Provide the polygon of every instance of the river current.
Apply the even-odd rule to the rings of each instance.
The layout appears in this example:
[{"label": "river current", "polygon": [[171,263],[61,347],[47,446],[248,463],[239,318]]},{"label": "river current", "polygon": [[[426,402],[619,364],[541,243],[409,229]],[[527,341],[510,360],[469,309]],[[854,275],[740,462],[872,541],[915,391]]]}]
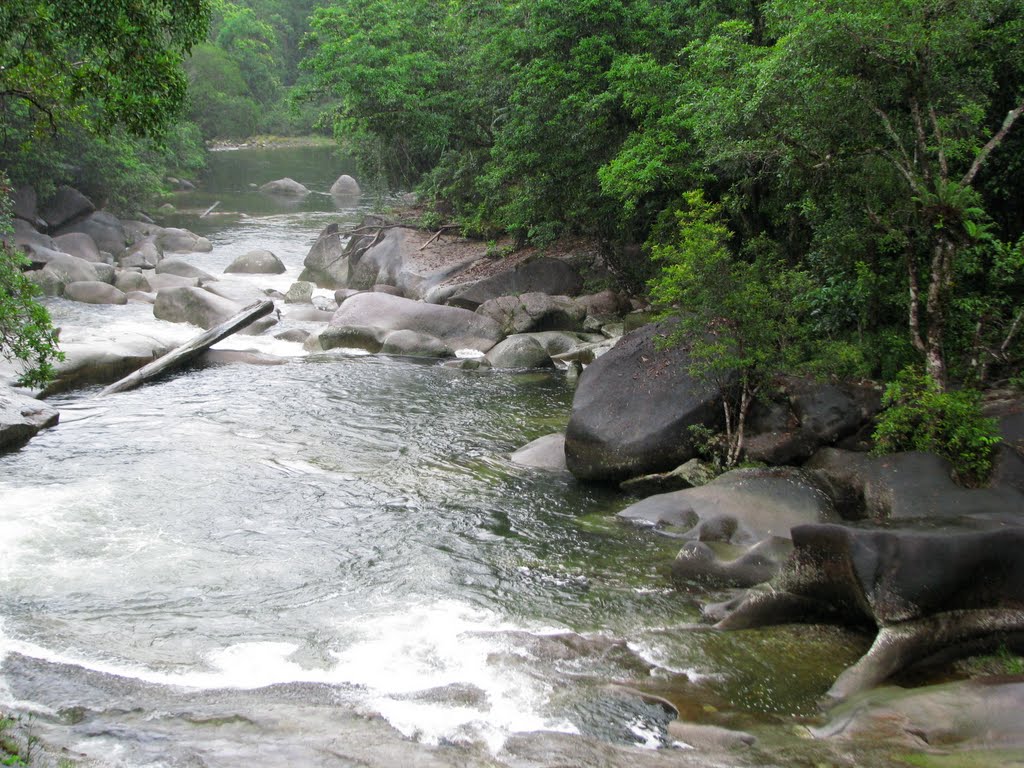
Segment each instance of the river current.
[{"label": "river current", "polygon": [[[565,427],[573,392],[561,373],[460,372],[431,361],[350,354],[308,355],[299,344],[236,335],[219,347],[269,352],[284,359],[281,365],[224,365],[192,370],[134,391],[97,399],[97,387],[52,398],[62,422],[0,461],[0,707],[29,715],[46,741],[94,764],[123,766],[490,765],[589,764],[581,749],[607,765],[684,764],[697,756],[666,734],[666,710],[632,691],[667,697],[687,718],[741,726],[805,712],[850,656],[827,645],[802,646],[799,631],[721,635],[701,629],[696,601],[667,588],[666,566],[679,542],[618,524],[611,515],[631,499],[511,464],[509,453],[530,440]],[[324,191],[349,166],[326,149],[218,152],[204,189],[176,202],[197,212],[220,200],[215,216],[183,215],[172,221],[210,236],[215,250],[186,258],[214,275],[247,249],[268,248],[285,261],[286,275],[245,277],[262,288],[288,289],[319,230],[328,222],[356,223],[374,202],[339,207]],[[50,310],[71,337],[147,333],[185,340],[196,330],[155,321],[148,305],[98,308],[53,299]],[[248,186],[286,175],[305,183],[315,194],[291,207],[260,195]],[[280,327],[314,327],[286,316]]]}]

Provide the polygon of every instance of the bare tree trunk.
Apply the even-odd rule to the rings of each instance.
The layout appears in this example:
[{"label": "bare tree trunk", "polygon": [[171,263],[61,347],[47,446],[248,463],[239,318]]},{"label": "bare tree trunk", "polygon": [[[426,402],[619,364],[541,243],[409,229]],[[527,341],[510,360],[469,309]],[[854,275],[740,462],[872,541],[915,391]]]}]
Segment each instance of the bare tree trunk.
[{"label": "bare tree trunk", "polygon": [[954,242],[946,232],[940,231],[936,236],[933,252],[926,307],[927,327],[925,346],[926,371],[938,384],[941,389],[945,389],[947,376],[943,347],[947,315],[946,299],[952,280],[952,272],[956,247]]}]

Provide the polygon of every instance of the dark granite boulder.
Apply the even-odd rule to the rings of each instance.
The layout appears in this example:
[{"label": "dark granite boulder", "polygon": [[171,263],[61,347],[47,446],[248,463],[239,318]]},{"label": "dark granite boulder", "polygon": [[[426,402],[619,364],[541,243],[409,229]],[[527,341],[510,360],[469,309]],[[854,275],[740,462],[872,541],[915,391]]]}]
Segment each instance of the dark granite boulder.
[{"label": "dark granite boulder", "polygon": [[681,344],[664,348],[658,343],[671,329],[665,325],[648,325],[621,338],[613,348],[593,361],[583,372],[576,390],[566,436],[566,453],[569,469],[579,480],[619,482],[630,477],[669,470],[698,455],[689,427],[694,426],[717,428],[722,417],[720,388],[690,375],[687,346]]},{"label": "dark granite boulder", "polygon": [[790,622],[831,622],[879,629],[870,651],[839,677],[828,696],[840,700],[879,683],[907,667],[938,654],[949,656],[983,647],[986,642],[992,647],[1008,634],[1024,632],[1024,526],[971,531],[863,530],[834,525],[803,525],[792,529],[794,551],[768,592],[754,592],[716,626],[722,629],[736,629]]},{"label": "dark granite boulder", "polygon": [[539,258],[521,265],[511,270],[486,278],[459,290],[448,299],[447,303],[453,306],[474,310],[487,301],[502,296],[511,296],[534,292],[568,296],[578,295],[583,286],[582,278],[576,269],[563,261],[550,258]]}]

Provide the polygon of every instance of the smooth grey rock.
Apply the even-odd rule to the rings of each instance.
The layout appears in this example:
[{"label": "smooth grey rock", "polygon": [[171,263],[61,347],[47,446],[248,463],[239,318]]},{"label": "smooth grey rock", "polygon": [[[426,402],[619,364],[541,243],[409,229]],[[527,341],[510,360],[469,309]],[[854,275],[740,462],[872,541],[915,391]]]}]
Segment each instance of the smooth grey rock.
[{"label": "smooth grey rock", "polygon": [[12,243],[16,246],[32,246],[39,247],[53,251],[60,251],[59,247],[51,236],[42,233],[36,229],[28,222],[17,217],[13,222],[14,233],[0,233],[0,238],[5,242]]},{"label": "smooth grey rock", "polygon": [[[747,587],[768,581],[776,575],[792,548],[789,539],[792,527],[803,524],[834,521],[838,519],[831,501],[810,476],[794,468],[733,470],[700,487],[651,496],[622,510],[618,516],[627,521],[657,526],[666,533],[690,539],[672,563],[672,581],[681,588],[695,584],[704,587]],[[722,557],[717,545],[729,545],[729,550],[742,549],[731,559]]]},{"label": "smooth grey rock", "polygon": [[[346,300],[335,313],[327,330],[321,334],[321,342],[338,346],[351,346],[378,351],[389,333],[401,330],[408,330],[434,337],[454,352],[463,349],[485,352],[495,345],[502,335],[496,323],[466,310],[420,302],[383,293],[361,293]],[[365,339],[365,347],[351,342],[360,337]],[[343,338],[347,343],[334,343]]]},{"label": "smooth grey rock", "polygon": [[290,178],[286,177],[281,179],[268,182],[260,186],[259,190],[264,193],[288,197],[303,197],[310,194],[310,190],[300,183]]},{"label": "smooth grey rock", "polygon": [[382,341],[380,352],[384,354],[424,357],[450,357],[455,353],[450,347],[437,337],[411,330],[398,330],[387,334]]},{"label": "smooth grey rock", "polygon": [[212,243],[206,238],[195,234],[188,230],[179,228],[163,228],[156,236],[156,242],[163,252],[185,253],[198,252],[212,252]]},{"label": "smooth grey rock", "polygon": [[216,295],[242,305],[249,304],[267,298],[266,294],[250,282],[242,280],[221,278],[213,282],[204,284],[204,289]]},{"label": "smooth grey rock", "polygon": [[192,277],[188,277],[167,273],[161,274],[151,270],[151,274],[146,274],[146,279],[150,286],[150,290],[154,292],[159,292],[165,289],[183,287],[198,287],[200,282],[198,278]]},{"label": "smooth grey rock", "polygon": [[285,266],[276,255],[265,249],[256,249],[240,256],[233,260],[225,269],[224,273],[261,274],[283,274],[286,270]]},{"label": "smooth grey rock", "polygon": [[91,236],[80,232],[71,232],[54,238],[55,247],[59,250],[90,262],[104,262],[100,250]]},{"label": "smooth grey rock", "polygon": [[522,334],[510,336],[500,342],[487,352],[486,359],[493,368],[507,369],[545,368],[554,366],[545,348],[531,335]]},{"label": "smooth grey rock", "polygon": [[128,303],[125,293],[108,283],[95,281],[80,281],[68,283],[64,289],[63,296],[67,299],[83,303],[96,304],[122,305]]},{"label": "smooth grey rock", "polygon": [[16,188],[11,196],[12,211],[15,218],[23,220],[34,227],[45,226],[39,215],[37,194],[35,188],[29,185]]},{"label": "smooth grey rock", "polygon": [[473,310],[490,300],[499,297],[541,292],[551,295],[574,296],[582,290],[583,282],[577,270],[563,261],[550,258],[539,258],[508,271],[479,281],[458,291],[447,300],[450,305]]},{"label": "smooth grey rock", "polygon": [[332,185],[330,189],[330,194],[341,197],[358,196],[362,193],[357,181],[351,176],[343,173]]},{"label": "smooth grey rock", "polygon": [[59,411],[35,399],[19,393],[7,387],[0,386],[0,453],[16,449],[32,438],[41,430],[56,425],[59,420]]},{"label": "smooth grey rock", "polygon": [[40,270],[32,270],[25,273],[26,277],[38,286],[44,296],[53,297],[62,295],[66,280],[60,275],[54,271],[45,268]]},{"label": "smooth grey rock", "polygon": [[181,259],[169,258],[160,261],[156,266],[155,270],[157,274],[168,274],[197,279],[201,282],[217,280],[214,276],[195,266]]},{"label": "smooth grey rock", "polygon": [[370,236],[356,236],[350,237],[343,235],[337,224],[331,224],[321,231],[304,260],[304,269],[300,276],[299,280],[312,282],[321,288],[346,288],[349,274],[349,257],[361,248],[365,249],[374,239]]},{"label": "smooth grey rock", "polygon": [[56,253],[47,260],[45,269],[57,275],[65,285],[69,283],[83,281],[99,281],[98,265],[70,255]]},{"label": "smooth grey rock", "polygon": [[117,341],[67,342],[62,341],[61,347],[66,359],[56,365],[57,373],[55,380],[48,384],[43,393],[48,396],[90,385],[111,383],[151,362],[169,351],[174,346],[165,341],[141,334],[119,334]]},{"label": "smooth grey rock", "polygon": [[67,186],[60,186],[52,197],[41,207],[40,216],[47,224],[51,231],[57,230],[61,227],[83,218],[94,212],[96,208],[90,199],[74,188]]},{"label": "smooth grey rock", "polygon": [[511,454],[511,461],[515,464],[532,468],[554,471],[567,471],[564,446],[565,442],[564,433],[554,433],[536,439],[520,448]]},{"label": "smooth grey rock", "polygon": [[303,344],[311,335],[309,331],[302,329],[297,329],[293,328],[274,334],[274,338],[284,341]]},{"label": "smooth grey rock", "polygon": [[[240,312],[246,306],[213,294],[201,288],[191,287],[181,287],[159,290],[154,307],[154,317],[172,322],[187,322],[207,330],[228,320]],[[262,317],[238,333],[242,334],[257,335],[277,323],[276,317]]]},{"label": "smooth grey rock", "polygon": [[832,501],[810,474],[794,468],[732,470],[699,487],[650,496],[623,509],[617,515],[624,520],[660,527],[689,538],[704,540],[727,540],[732,543],[749,545],[770,536],[788,537],[793,526],[809,523],[835,521],[839,519]]},{"label": "smooth grey rock", "polygon": [[476,309],[477,314],[489,317],[496,321],[506,334],[561,330],[566,331],[581,330],[585,311],[572,299],[566,296],[554,296],[543,293],[534,292],[515,296],[504,296],[489,300]]},{"label": "smooth grey rock", "polygon": [[150,236],[132,244],[118,260],[118,264],[123,268],[154,269],[163,258],[163,251],[155,236]]},{"label": "smooth grey rock", "polygon": [[96,211],[85,218],[62,226],[56,234],[81,233],[89,235],[101,252],[112,254],[115,259],[122,255],[129,241],[124,226],[118,218],[105,211]]}]

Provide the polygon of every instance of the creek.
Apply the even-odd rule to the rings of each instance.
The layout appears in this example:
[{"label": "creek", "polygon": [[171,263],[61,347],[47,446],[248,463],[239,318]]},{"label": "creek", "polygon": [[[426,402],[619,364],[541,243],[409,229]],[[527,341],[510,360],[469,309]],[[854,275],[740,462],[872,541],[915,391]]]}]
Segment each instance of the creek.
[{"label": "creek", "polygon": [[[0,460],[0,708],[30,714],[45,741],[107,766],[540,765],[584,744],[610,766],[638,765],[643,754],[696,759],[667,734],[665,710],[627,691],[635,689],[671,700],[685,719],[749,729],[813,714],[816,699],[862,648],[845,637],[784,628],[724,635],[702,628],[697,598],[669,589],[666,566],[680,542],[616,523],[612,515],[631,500],[620,494],[514,466],[508,454],[530,440],[565,427],[573,391],[559,373],[468,372],[421,360],[349,354],[307,355],[299,344],[238,335],[219,346],[276,353],[283,365],[224,365],[192,370],[132,392],[95,399],[96,387],[52,398],[62,422]],[[247,276],[263,288],[288,289],[319,230],[329,222],[355,225],[373,202],[339,208],[325,192],[338,173],[354,171],[328,148],[220,151],[201,191],[178,197],[179,209],[201,212],[220,199],[216,214],[183,213],[163,223],[186,226],[212,239],[214,252],[186,257],[216,275],[237,255],[256,247],[273,250],[289,269],[283,276]],[[58,324],[116,334],[120,329],[188,338],[195,331],[154,320],[149,305],[94,307],[58,300],[49,303]],[[314,194],[292,205],[261,195],[248,186],[286,175],[305,183]]]}]

